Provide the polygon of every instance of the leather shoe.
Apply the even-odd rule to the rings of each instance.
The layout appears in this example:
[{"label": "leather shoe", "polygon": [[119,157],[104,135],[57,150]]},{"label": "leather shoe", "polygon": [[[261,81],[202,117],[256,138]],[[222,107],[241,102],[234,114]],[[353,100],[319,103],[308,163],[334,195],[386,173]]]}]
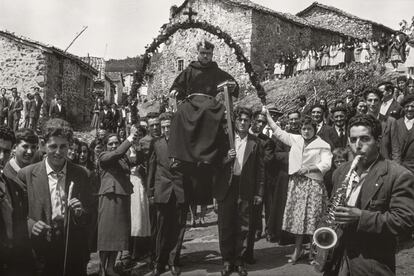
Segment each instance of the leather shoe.
[{"label": "leather shoe", "polygon": [[236,270],[239,275],[240,276],[247,276],[248,274],[247,270],[246,270],[245,266],[241,265],[238,265],[236,268]]},{"label": "leather shoe", "polygon": [[152,272],[151,276],[159,276],[165,272],[166,272],[166,270],[158,267],[155,267]]},{"label": "leather shoe", "polygon": [[233,270],[233,266],[230,264],[225,264],[223,268],[223,270],[221,270],[221,276],[230,276],[232,274]]},{"label": "leather shoe", "polygon": [[177,266],[170,266],[170,271],[173,276],[177,276],[181,274],[181,268]]}]

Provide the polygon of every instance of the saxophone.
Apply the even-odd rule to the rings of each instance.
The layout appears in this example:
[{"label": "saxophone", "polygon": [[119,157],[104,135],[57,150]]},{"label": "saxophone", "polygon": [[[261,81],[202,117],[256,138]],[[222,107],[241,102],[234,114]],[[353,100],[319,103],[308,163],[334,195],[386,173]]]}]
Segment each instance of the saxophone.
[{"label": "saxophone", "polygon": [[313,233],[313,243],[316,247],[316,255],[313,263],[317,271],[321,272],[325,271],[328,263],[332,259],[333,250],[338,242],[338,233],[340,229],[339,225],[335,223],[335,216],[334,214],[337,207],[341,206],[346,204],[346,194],[350,184],[351,185],[353,184],[349,181],[353,171],[354,171],[362,156],[360,155],[356,155],[351,164],[350,168],[346,176],[341,185],[336,191],[332,197],[328,208],[325,214],[322,219],[321,225],[324,227],[320,227]]}]

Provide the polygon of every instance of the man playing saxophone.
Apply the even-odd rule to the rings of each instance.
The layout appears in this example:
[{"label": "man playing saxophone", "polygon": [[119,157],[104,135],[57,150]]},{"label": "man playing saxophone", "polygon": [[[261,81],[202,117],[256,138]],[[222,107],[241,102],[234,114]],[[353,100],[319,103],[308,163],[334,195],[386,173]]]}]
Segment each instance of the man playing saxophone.
[{"label": "man playing saxophone", "polygon": [[[381,123],[371,115],[357,115],[350,120],[348,128],[349,134],[349,143],[354,155],[361,155],[361,159],[355,169],[352,171],[345,197],[345,205],[336,207],[335,214],[335,223],[342,224],[343,234],[333,252],[332,262],[328,265],[324,275],[356,276],[381,275],[395,275],[396,236],[412,231],[414,226],[414,177],[408,170],[394,162],[383,158],[379,152],[379,148],[381,137]],[[333,175],[334,192],[340,187],[350,169],[351,161],[336,169]]]}]

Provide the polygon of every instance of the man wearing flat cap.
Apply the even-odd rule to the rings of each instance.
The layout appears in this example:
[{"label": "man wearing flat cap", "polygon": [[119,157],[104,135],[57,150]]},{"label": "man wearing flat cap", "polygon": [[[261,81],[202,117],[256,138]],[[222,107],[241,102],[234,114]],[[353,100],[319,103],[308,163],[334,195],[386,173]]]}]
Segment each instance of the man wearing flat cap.
[{"label": "man wearing flat cap", "polygon": [[396,121],[396,130],[398,134],[396,136],[398,143],[400,151],[401,157],[401,164],[408,169],[414,174],[414,126],[413,128],[414,120],[414,95],[408,95],[403,98],[401,103],[403,107],[405,116]]}]

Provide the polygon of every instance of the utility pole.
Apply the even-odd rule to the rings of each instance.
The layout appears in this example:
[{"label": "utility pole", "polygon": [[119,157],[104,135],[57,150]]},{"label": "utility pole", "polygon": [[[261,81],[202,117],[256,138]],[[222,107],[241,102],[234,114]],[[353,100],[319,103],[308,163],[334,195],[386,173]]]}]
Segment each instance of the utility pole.
[{"label": "utility pole", "polygon": [[84,26],[80,33],[76,35],[76,36],[71,42],[67,48],[66,48],[64,52],[68,52],[67,51],[72,45],[76,40],[88,27],[89,26]]}]

